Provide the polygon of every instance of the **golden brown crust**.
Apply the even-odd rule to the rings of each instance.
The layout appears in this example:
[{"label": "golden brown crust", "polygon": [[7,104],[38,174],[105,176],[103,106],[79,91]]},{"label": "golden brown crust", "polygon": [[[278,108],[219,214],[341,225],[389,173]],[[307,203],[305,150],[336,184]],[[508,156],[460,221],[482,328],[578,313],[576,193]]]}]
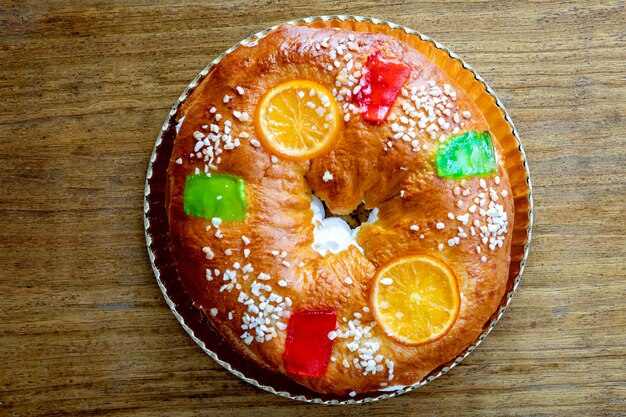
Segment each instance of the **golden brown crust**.
[{"label": "golden brown crust", "polygon": [[[288,26],[283,26],[252,46],[241,46],[227,56],[207,76],[180,109],[178,118],[185,116],[174,146],[168,173],[168,213],[173,251],[181,280],[196,305],[235,348],[262,365],[283,373],[282,355],[286,333],[278,327],[272,340],[247,344],[242,339],[242,319],[249,307],[238,300],[240,291],[250,295],[253,280],[269,286],[281,298],[285,312],[319,308],[336,308],[339,326],[345,327],[358,311],[363,328],[375,320],[367,310],[369,285],[378,266],[406,252],[427,252],[443,259],[455,271],[463,298],[458,321],[442,339],[420,347],[405,346],[386,336],[379,326],[372,327],[365,339],[380,346],[374,353],[383,357],[375,375],[352,365],[359,351],[349,350],[353,337],[335,339],[331,362],[326,375],[320,378],[290,377],[315,391],[342,394],[372,391],[388,385],[408,385],[418,381],[435,368],[452,359],[477,338],[503,296],[508,273],[513,213],[513,201],[498,142],[493,141],[499,161],[498,176],[456,181],[438,177],[433,162],[439,136],[433,139],[422,129],[417,129],[418,152],[410,141],[393,139],[393,118],[402,115],[402,104],[410,101],[410,91],[395,102],[392,119],[378,127],[355,115],[344,125],[331,151],[311,161],[297,162],[274,159],[265,150],[252,144],[255,134],[251,121],[238,121],[232,111],[254,114],[256,102],[268,88],[291,79],[308,79],[333,89],[339,72],[328,52],[340,44],[361,64],[375,51],[400,59],[412,68],[406,88],[447,84],[457,93],[452,112],[445,118],[450,130],[490,130],[485,119],[463,90],[422,55],[401,42],[382,35]],[[185,178],[197,170],[204,171],[206,162],[194,155],[194,132],[207,132],[201,126],[215,123],[222,126],[225,120],[232,120],[231,137],[247,133],[240,146],[222,152],[213,162],[219,172],[241,176],[247,184],[248,214],[243,224],[223,222],[219,228],[224,237],[218,238],[210,221],[185,215],[182,204]],[[310,191],[324,200],[334,214],[351,213],[361,201],[379,209],[378,222],[363,225],[356,239],[365,253],[352,246],[340,253],[322,257],[312,249],[313,232]],[[482,242],[478,225],[471,234],[474,220],[486,224],[484,211],[495,198],[510,222],[500,248],[492,250]],[[236,270],[239,288],[224,289],[223,273],[226,269]],[[206,269],[219,270],[221,275],[206,279]],[[255,280],[260,272],[271,275],[268,281]],[[203,248],[210,247],[215,258],[208,260]],[[321,179],[327,170],[334,176],[332,182]],[[244,274],[241,268],[248,263],[255,271]],[[454,119],[454,113],[469,112],[470,116]],[[285,288],[276,284],[283,279],[288,284]],[[221,122],[215,122],[215,114],[223,115]],[[346,48],[349,41],[357,47],[353,50]],[[233,97],[224,103],[224,95]]]}]

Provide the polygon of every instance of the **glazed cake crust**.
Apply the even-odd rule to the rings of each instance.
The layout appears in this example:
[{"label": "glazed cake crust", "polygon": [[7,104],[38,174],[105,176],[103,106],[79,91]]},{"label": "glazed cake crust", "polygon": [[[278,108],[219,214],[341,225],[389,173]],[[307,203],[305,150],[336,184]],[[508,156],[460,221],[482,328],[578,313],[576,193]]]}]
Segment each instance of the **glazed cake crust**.
[{"label": "glazed cake crust", "polygon": [[[316,378],[288,375],[295,381],[318,392],[340,394],[372,392],[389,386],[414,384],[439,366],[453,359],[477,338],[504,295],[509,269],[514,203],[499,144],[493,140],[498,166],[496,175],[455,180],[438,177],[433,158],[441,137],[472,130],[489,131],[489,126],[478,108],[455,82],[417,51],[388,36],[338,30],[283,26],[252,45],[240,46],[221,60],[196,88],[177,114],[180,124],[168,170],[167,204],[173,253],[181,281],[194,303],[237,351],[273,371],[285,373],[282,357],[289,314],[305,310],[336,309],[338,329],[326,375]],[[459,282],[462,303],[457,321],[443,338],[421,346],[408,346],[391,339],[376,322],[370,307],[370,285],[378,267],[402,254],[427,253],[442,259],[454,272]],[[271,87],[296,79],[308,79],[333,90],[345,117],[338,138],[328,152],[310,161],[294,162],[275,157],[259,145],[252,119],[258,100]],[[412,71],[387,120],[379,125],[363,121],[343,90],[349,88],[357,67],[376,51],[407,64]],[[244,223],[213,221],[187,215],[183,209],[186,176],[209,171],[235,175],[245,180],[248,208]],[[378,208],[378,221],[362,225],[356,239],[363,252],[354,245],[339,253],[322,256],[313,250],[311,192],[323,200],[333,214],[348,214],[364,201],[367,208]],[[258,318],[265,310],[269,340],[257,341],[257,334],[244,328],[252,316]],[[437,110],[443,96],[450,105],[434,122],[420,123],[435,97],[441,98],[432,107]],[[198,147],[198,142],[213,129],[236,140]],[[412,136],[397,135],[414,127]],[[487,227],[493,219],[498,231]],[[332,174],[332,180],[323,180],[326,173]]]}]

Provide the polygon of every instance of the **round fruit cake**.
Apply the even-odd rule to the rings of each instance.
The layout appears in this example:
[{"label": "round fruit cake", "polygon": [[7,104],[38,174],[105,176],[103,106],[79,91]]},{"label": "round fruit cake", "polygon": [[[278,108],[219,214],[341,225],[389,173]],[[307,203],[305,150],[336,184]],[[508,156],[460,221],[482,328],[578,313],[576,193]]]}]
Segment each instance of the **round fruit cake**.
[{"label": "round fruit cake", "polygon": [[501,150],[480,110],[457,84],[419,52],[400,41],[384,35],[284,25],[259,40],[236,48],[215,65],[179,109],[176,140],[168,169],[167,206],[172,251],[184,289],[213,326],[240,354],[317,392],[342,395],[394,389],[416,383],[434,369],[450,361],[476,340],[502,299],[508,277],[514,204]]}]

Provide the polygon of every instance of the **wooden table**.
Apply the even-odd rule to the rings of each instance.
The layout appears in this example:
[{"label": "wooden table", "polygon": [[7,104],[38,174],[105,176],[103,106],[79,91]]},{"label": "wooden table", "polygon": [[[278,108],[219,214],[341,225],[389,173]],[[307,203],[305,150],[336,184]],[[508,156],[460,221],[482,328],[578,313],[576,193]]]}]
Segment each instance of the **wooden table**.
[{"label": "wooden table", "polygon": [[[450,3],[382,0],[330,1],[234,2],[223,0],[199,2],[134,0],[125,2],[2,2],[0,9],[0,360],[0,416],[191,416],[482,415],[585,416],[626,414],[626,127],[626,15],[623,1],[569,2],[458,2]],[[530,257],[519,292],[501,323],[481,347],[450,374],[408,395],[366,406],[324,407],[303,404],[264,393],[228,374],[203,353],[185,333],[164,302],[153,276],[144,245],[142,210],[145,171],[157,132],[176,98],[201,68],[233,43],[264,27],[297,17],[332,13],[352,13],[389,19],[427,33],[464,57],[495,88],[519,128],[528,156],[534,187],[536,221]]]}]

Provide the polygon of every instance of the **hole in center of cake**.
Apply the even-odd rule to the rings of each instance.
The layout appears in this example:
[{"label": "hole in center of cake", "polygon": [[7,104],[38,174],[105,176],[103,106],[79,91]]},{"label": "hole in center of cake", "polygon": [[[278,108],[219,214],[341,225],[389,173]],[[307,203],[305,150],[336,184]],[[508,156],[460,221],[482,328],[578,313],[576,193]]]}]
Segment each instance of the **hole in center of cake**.
[{"label": "hole in center of cake", "polygon": [[365,203],[361,202],[352,212],[346,215],[336,215],[332,213],[324,202],[322,201],[324,207],[325,213],[325,218],[337,217],[345,221],[349,225],[350,229],[355,229],[359,227],[362,223],[367,223],[370,215],[373,209],[369,209],[365,208]]},{"label": "hole in center of cake", "polygon": [[359,206],[348,215],[334,215],[328,208],[325,203],[312,193],[311,209],[313,213],[312,220],[314,227],[314,238],[313,249],[317,252],[324,256],[330,252],[337,253],[347,249],[350,245],[354,245],[362,252],[362,248],[357,244],[356,238],[362,224],[374,223],[377,219],[378,208],[366,209],[364,203],[359,204]]}]

